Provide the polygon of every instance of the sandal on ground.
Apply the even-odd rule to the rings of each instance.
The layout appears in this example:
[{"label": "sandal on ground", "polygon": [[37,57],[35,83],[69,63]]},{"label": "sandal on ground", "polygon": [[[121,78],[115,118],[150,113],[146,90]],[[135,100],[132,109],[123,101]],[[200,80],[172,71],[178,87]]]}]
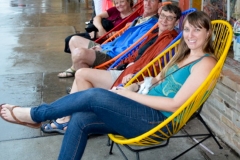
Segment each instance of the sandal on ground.
[{"label": "sandal on ground", "polygon": [[69,94],[70,94],[72,88],[71,87],[67,87],[66,89],[66,93]]},{"label": "sandal on ground", "polygon": [[[54,120],[50,122],[42,125],[41,128],[41,130],[45,133],[54,133],[65,134],[65,132],[64,128],[68,126],[68,122],[62,123],[61,124],[57,122],[55,121],[57,120]],[[56,127],[57,128],[54,128],[50,125],[53,123]]]},{"label": "sandal on ground", "polygon": [[59,79],[60,78],[63,78],[74,77],[76,71],[72,68],[70,68],[68,69],[63,72],[58,74]]},{"label": "sandal on ground", "polygon": [[[20,106],[15,106],[10,109],[8,109],[10,112],[12,116],[15,121],[10,121],[6,119],[2,116],[1,111],[0,113],[0,117],[4,120],[11,123],[16,124],[17,124],[29,127],[38,129],[39,128],[41,127],[41,123],[37,123],[33,124],[33,123],[22,122],[16,118],[16,117],[13,112],[13,109],[18,107]],[[3,104],[1,105],[0,106],[0,112],[2,109],[2,105],[5,105]]]}]

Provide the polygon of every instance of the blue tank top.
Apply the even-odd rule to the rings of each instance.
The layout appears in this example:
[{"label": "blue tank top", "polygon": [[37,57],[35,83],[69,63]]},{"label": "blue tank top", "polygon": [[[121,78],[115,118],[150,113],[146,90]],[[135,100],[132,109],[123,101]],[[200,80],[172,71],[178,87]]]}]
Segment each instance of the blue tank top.
[{"label": "blue tank top", "polygon": [[[173,98],[180,89],[187,79],[191,73],[191,70],[193,66],[197,63],[203,58],[207,56],[209,56],[209,54],[206,54],[198,60],[180,69],[179,68],[176,64],[169,68],[166,74],[166,75],[170,75],[166,77],[163,82],[154,87],[149,91],[147,95],[158,96]],[[172,113],[173,112],[160,111],[167,117],[169,117]],[[179,69],[180,70],[176,71],[177,69]],[[175,71],[177,72],[173,73]]]}]

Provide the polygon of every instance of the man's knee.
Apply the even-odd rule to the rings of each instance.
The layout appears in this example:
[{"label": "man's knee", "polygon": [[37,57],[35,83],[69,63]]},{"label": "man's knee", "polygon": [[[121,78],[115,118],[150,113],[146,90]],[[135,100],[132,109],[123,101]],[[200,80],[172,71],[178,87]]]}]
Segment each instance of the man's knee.
[{"label": "man's knee", "polygon": [[72,53],[72,57],[73,61],[80,60],[84,59],[86,55],[85,52],[86,51],[82,48],[75,48],[73,52]]},{"label": "man's knee", "polygon": [[72,36],[69,40],[69,44],[73,44],[76,40],[76,37],[78,36]]}]

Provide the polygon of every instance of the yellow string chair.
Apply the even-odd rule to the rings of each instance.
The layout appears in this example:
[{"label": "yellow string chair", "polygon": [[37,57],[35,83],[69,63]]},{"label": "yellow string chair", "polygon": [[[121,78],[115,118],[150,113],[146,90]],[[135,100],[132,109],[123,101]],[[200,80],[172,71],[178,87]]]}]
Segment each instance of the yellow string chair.
[{"label": "yellow string chair", "polygon": [[[169,117],[157,126],[145,133],[136,137],[128,139],[120,135],[109,134],[108,136],[112,141],[110,152],[111,155],[112,148],[114,143],[118,144],[123,145],[132,151],[136,153],[137,159],[139,159],[139,152],[147,150],[166,146],[169,142],[170,138],[178,137],[174,136],[178,131],[184,127],[191,117],[198,111],[201,106],[207,99],[210,95],[214,88],[217,82],[219,77],[231,44],[233,34],[231,25],[227,22],[223,20],[216,20],[212,21],[213,31],[213,43],[214,53],[218,60],[217,64],[215,66],[210,73],[206,79],[202,84],[195,92],[182,106]],[[174,53],[177,49],[179,42],[179,40],[171,46],[147,65],[130,80],[126,85],[127,87],[134,82],[140,81],[145,77],[155,77],[169,61],[173,57]],[[188,151],[199,144],[205,140],[202,140],[173,159],[175,159],[186,153]],[[136,149],[132,148],[131,145],[136,146],[145,146],[144,148]],[[122,151],[118,145],[118,147],[125,157],[127,160],[127,158]],[[211,136],[215,138],[214,135],[207,135],[208,139]],[[167,128],[167,133],[162,130]],[[172,128],[168,127],[172,125]]]}]

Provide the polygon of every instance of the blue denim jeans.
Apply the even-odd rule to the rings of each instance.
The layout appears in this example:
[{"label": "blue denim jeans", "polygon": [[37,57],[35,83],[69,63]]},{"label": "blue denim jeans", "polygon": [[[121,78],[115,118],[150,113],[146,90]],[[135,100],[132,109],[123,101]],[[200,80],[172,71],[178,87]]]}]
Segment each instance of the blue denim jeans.
[{"label": "blue denim jeans", "polygon": [[84,91],[83,91],[68,95],[50,104],[43,104],[37,107],[31,109],[31,117],[36,122],[40,122],[60,118],[66,116],[71,115],[71,119],[64,137],[59,157],[60,160],[67,159],[65,160],[74,159],[81,159],[83,153],[87,142],[88,135],[93,134],[105,134],[110,133],[119,134],[129,138],[137,136],[151,129],[163,121],[166,117],[160,111],[156,110],[132,100],[114,93],[110,91],[98,88],[94,88]]}]

